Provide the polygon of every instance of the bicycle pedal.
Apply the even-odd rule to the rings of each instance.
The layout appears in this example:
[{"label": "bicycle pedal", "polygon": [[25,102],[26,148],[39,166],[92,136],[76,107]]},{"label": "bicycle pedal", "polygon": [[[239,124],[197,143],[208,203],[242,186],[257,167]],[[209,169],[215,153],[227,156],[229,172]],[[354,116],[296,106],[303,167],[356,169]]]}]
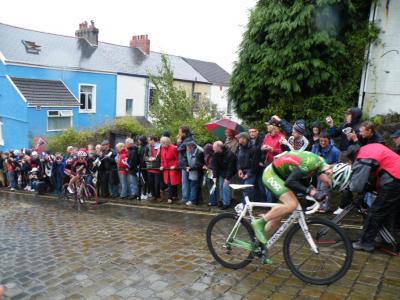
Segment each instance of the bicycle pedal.
[{"label": "bicycle pedal", "polygon": [[274,262],[269,258],[263,257],[262,260],[262,264],[265,265],[270,265]]}]

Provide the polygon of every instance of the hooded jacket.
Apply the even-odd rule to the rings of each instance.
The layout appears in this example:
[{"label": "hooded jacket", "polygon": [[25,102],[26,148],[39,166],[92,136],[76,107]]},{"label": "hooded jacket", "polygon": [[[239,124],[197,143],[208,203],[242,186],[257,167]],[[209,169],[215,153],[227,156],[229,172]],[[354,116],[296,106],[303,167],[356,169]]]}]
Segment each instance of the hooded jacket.
[{"label": "hooded jacket", "polygon": [[193,135],[190,133],[189,133],[182,142],[177,145],[177,149],[179,154],[178,161],[179,159],[179,166],[180,168],[184,168],[187,164],[186,149],[186,145],[189,143],[194,141]]},{"label": "hooded jacket", "polygon": [[350,144],[347,138],[346,134],[343,133],[342,130],[347,127],[351,127],[355,132],[358,136],[359,132],[359,128],[361,123],[362,112],[361,109],[357,107],[354,107],[350,109],[350,110],[352,117],[351,123],[344,122],[339,128],[335,128],[333,127],[328,129],[328,132],[331,137],[341,137],[340,146],[340,150],[344,151],[347,150],[347,149]]}]

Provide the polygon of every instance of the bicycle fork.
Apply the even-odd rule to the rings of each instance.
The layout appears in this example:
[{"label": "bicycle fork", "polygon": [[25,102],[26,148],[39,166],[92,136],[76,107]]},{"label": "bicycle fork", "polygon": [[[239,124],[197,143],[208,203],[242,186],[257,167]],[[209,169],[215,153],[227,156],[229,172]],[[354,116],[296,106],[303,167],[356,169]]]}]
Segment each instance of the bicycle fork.
[{"label": "bicycle fork", "polygon": [[318,254],[319,252],[318,248],[308,229],[307,222],[306,224],[305,216],[303,211],[299,210],[298,213],[298,218],[299,224],[303,232],[305,237],[311,248],[314,253]]}]

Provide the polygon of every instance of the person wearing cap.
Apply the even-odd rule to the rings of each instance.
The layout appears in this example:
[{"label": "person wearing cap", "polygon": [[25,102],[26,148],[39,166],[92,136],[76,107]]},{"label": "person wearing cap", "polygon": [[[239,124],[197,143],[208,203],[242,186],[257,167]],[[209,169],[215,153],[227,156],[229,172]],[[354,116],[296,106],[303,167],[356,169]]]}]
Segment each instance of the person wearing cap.
[{"label": "person wearing cap", "polygon": [[280,118],[280,117],[276,115],[272,117],[278,121],[279,121],[280,125],[287,135],[290,136],[288,140],[284,139],[280,141],[283,150],[287,151],[291,151],[295,150],[300,151],[304,151],[308,149],[309,143],[308,139],[305,136],[306,132],[306,128],[304,120],[297,120],[293,126],[285,120]]},{"label": "person wearing cap", "polygon": [[204,164],[204,156],[203,149],[197,145],[194,141],[192,141],[186,144],[186,154],[187,158],[184,166],[189,175],[188,177],[189,181],[189,195],[188,200],[185,204],[189,206],[194,204],[195,205],[199,204],[201,197],[201,183],[203,179],[203,174],[202,172]]},{"label": "person wearing cap", "polygon": [[374,240],[379,231],[380,226],[387,220],[392,220],[398,217],[400,209],[400,156],[382,144],[374,143],[361,147],[358,144],[349,146],[347,150],[347,156],[352,162],[352,174],[349,186],[350,191],[362,194],[367,191],[369,192],[376,191],[378,196],[372,203],[365,220],[362,233],[359,240],[353,243],[353,248],[357,250],[372,251],[375,249]]},{"label": "person wearing cap", "polygon": [[[256,181],[256,177],[258,169],[258,165],[260,161],[261,153],[261,149],[252,147],[250,143],[250,135],[246,132],[242,132],[235,137],[238,139],[239,144],[239,148],[237,156],[237,174],[242,185],[243,184],[250,184],[254,185]],[[253,194],[254,190],[249,187],[246,191],[251,199],[253,199]]]},{"label": "person wearing cap", "polygon": [[102,162],[99,167],[100,182],[99,183],[101,191],[101,195],[104,197],[109,197],[111,191],[111,197],[115,198],[119,197],[119,184],[118,169],[117,164],[115,158],[116,158],[116,154],[114,150],[110,148],[110,144],[108,140],[104,140],[101,144],[102,148],[102,154],[100,158]]},{"label": "person wearing cap", "polygon": [[279,121],[273,118],[272,118],[267,122],[265,124],[267,128],[267,134],[264,139],[261,147],[261,151],[265,152],[265,159],[266,165],[270,164],[273,160],[274,156],[279,154],[282,153],[282,149],[280,144],[280,140],[284,138],[285,138],[283,133],[282,133],[280,129],[280,125]]},{"label": "person wearing cap", "polygon": [[394,144],[395,142],[396,147],[395,152],[400,155],[400,129],[397,130],[392,134],[390,136],[393,140]]}]

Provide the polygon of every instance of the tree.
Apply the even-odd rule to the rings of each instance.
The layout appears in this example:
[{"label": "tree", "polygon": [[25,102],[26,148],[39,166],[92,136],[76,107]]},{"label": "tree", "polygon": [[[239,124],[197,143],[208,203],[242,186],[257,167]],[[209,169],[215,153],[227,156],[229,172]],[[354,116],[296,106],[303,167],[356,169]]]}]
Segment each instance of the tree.
[{"label": "tree", "polygon": [[153,123],[158,131],[168,130],[172,136],[177,134],[179,127],[184,125],[189,127],[195,135],[196,141],[201,144],[214,139],[203,126],[215,117],[216,109],[211,103],[209,99],[202,98],[195,100],[192,95],[188,96],[185,91],[175,86],[172,68],[166,55],[162,55],[161,60],[161,64],[158,68],[158,74],[149,74],[150,82],[154,90],[149,110]]},{"label": "tree", "polygon": [[328,114],[341,118],[345,109],[356,104],[366,44],[377,36],[376,28],[369,26],[368,18],[371,1],[359,0],[316,0],[312,1],[294,0],[260,0],[250,16],[248,25],[239,49],[239,59],[234,68],[230,83],[229,95],[239,116],[248,121],[264,120],[275,114],[280,115],[291,120],[302,118],[309,120],[322,119]]}]

